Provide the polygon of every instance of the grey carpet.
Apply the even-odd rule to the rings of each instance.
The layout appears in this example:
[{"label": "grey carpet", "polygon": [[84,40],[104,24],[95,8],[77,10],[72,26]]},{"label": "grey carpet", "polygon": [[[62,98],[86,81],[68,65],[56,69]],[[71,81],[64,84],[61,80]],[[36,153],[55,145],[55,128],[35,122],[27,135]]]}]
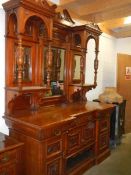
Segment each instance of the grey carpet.
[{"label": "grey carpet", "polygon": [[122,139],[122,143],[116,147],[116,148],[111,151],[111,156],[110,156],[105,160],[101,163],[100,164],[93,167],[84,173],[83,175],[131,175],[131,133],[129,134],[124,135]]}]

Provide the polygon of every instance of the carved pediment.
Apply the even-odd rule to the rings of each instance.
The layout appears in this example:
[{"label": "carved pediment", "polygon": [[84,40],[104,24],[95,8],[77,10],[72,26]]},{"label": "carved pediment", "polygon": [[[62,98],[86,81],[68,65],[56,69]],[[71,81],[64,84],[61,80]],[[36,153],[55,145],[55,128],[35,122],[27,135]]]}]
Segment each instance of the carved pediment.
[{"label": "carved pediment", "polygon": [[75,24],[75,23],[72,19],[68,11],[66,10],[68,9],[63,9],[63,11],[61,14],[60,12],[56,13],[56,19],[62,22],[62,21],[66,21],[70,23],[71,24]]},{"label": "carved pediment", "polygon": [[98,25],[92,22],[88,22],[86,25],[87,29],[88,27],[94,29],[98,31],[101,31]]}]

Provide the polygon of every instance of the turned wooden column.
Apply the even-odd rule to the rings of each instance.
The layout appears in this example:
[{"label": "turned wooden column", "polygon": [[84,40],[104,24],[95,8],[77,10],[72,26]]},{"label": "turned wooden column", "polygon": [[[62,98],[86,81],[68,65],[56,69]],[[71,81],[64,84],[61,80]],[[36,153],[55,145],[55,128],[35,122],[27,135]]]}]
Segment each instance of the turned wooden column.
[{"label": "turned wooden column", "polygon": [[85,60],[84,56],[81,56],[80,61],[80,78],[82,86],[84,83],[84,74],[85,70],[84,65],[85,61],[83,60]]},{"label": "turned wooden column", "polygon": [[17,59],[16,63],[18,67],[17,72],[17,83],[19,88],[21,89],[22,88],[23,74],[23,64],[24,52],[24,48],[22,46],[22,38],[20,37],[18,37],[18,45],[16,51],[16,59]]},{"label": "turned wooden column", "polygon": [[57,54],[57,61],[56,65],[57,71],[57,81],[61,80],[60,79],[60,74],[61,60],[61,51],[62,50],[58,49]]},{"label": "turned wooden column", "polygon": [[49,42],[48,47],[46,58],[47,60],[47,64],[46,62],[47,66],[46,64],[47,70],[47,85],[49,88],[51,79],[52,65],[52,53],[51,42]]},{"label": "turned wooden column", "polygon": [[98,63],[98,56],[99,50],[98,52],[98,47],[96,47],[95,52],[96,58],[95,56],[94,65],[94,75],[95,73],[94,78],[94,84],[96,87],[97,83],[97,77]]}]

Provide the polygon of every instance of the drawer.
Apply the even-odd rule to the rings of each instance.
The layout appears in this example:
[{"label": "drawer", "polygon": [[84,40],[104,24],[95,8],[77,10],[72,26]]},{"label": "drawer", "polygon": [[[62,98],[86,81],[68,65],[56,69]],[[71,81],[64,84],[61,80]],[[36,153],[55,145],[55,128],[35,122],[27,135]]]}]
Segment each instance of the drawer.
[{"label": "drawer", "polygon": [[104,118],[100,120],[99,127],[99,131],[102,132],[107,131],[109,128],[110,123],[109,118]]},{"label": "drawer", "polygon": [[7,151],[3,153],[0,154],[0,166],[4,164],[6,164],[10,162],[16,162],[17,160],[17,151],[15,150],[10,150],[12,151]]},{"label": "drawer", "polygon": [[60,139],[61,140],[53,139],[49,139],[49,140],[45,142],[46,148],[46,157],[47,159],[52,157],[55,156],[56,156],[62,153],[62,140]]}]

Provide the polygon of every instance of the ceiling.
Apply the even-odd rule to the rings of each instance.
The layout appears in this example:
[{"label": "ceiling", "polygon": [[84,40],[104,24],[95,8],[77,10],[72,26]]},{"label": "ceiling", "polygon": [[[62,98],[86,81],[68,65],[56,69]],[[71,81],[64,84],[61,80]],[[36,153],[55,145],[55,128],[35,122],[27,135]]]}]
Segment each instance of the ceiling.
[{"label": "ceiling", "polygon": [[81,20],[85,23],[88,21],[95,22],[93,23],[98,23],[101,29],[105,32],[118,38],[129,37],[131,37],[131,24],[124,24],[124,21],[126,17],[131,16],[131,0],[60,0],[59,2],[60,4],[59,9],[67,9],[71,15],[72,18]]}]

